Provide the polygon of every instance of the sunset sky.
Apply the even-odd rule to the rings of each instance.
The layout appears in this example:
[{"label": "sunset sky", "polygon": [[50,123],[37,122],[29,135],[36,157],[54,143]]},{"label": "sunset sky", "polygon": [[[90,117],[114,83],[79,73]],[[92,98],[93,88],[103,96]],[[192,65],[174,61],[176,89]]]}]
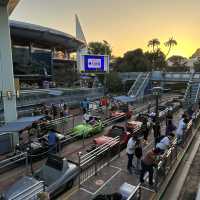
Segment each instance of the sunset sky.
[{"label": "sunset sky", "polygon": [[93,41],[100,41],[105,40],[109,42],[113,49],[113,54],[117,56],[123,55],[126,51],[138,48],[142,48],[147,50],[147,42],[153,38],[159,38],[161,42],[165,42],[168,38],[173,36],[178,41],[178,46],[174,48],[171,54],[182,55],[187,57],[191,56],[197,48],[200,48],[200,0],[21,0],[21,1],[13,13],[11,19],[23,21],[58,29],[59,30],[75,35],[75,20],[74,15],[78,14],[80,20],[87,40],[88,42]]}]

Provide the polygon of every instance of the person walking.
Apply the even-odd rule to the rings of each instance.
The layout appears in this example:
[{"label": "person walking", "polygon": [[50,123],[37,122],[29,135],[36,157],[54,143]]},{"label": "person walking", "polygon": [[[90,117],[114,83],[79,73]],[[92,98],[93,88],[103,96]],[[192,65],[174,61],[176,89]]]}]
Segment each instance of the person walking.
[{"label": "person walking", "polygon": [[135,149],[135,144],[136,142],[134,136],[132,137],[128,140],[126,151],[128,158],[127,169],[130,174],[132,174],[132,168],[134,167],[133,164],[133,160]]},{"label": "person walking", "polygon": [[157,163],[157,157],[160,153],[160,149],[156,148],[155,149],[148,151],[146,155],[144,157],[141,162],[141,166],[142,170],[141,168],[140,181],[142,183],[144,183],[144,176],[147,171],[149,174],[149,185],[152,186],[153,186],[153,179],[154,167]]}]

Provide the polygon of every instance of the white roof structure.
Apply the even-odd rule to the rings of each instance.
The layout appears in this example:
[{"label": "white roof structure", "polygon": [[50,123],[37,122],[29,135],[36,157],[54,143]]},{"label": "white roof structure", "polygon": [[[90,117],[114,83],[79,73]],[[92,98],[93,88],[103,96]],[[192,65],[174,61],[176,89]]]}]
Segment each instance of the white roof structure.
[{"label": "white roof structure", "polygon": [[0,0],[0,6],[7,6],[7,8],[9,15],[10,15],[16,6],[19,2],[21,0]]}]

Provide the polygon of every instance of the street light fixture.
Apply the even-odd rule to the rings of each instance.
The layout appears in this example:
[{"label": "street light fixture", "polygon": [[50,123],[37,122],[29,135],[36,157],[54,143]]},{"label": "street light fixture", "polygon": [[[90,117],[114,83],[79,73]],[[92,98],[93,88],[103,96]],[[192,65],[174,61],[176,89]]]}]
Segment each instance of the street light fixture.
[{"label": "street light fixture", "polygon": [[151,90],[153,91],[153,95],[155,96],[156,100],[155,115],[156,113],[155,120],[155,125],[154,134],[155,144],[156,146],[156,142],[157,140],[160,136],[160,130],[159,115],[159,108],[158,110],[159,104],[159,98],[161,95],[161,93],[163,89],[162,87],[155,87]]}]

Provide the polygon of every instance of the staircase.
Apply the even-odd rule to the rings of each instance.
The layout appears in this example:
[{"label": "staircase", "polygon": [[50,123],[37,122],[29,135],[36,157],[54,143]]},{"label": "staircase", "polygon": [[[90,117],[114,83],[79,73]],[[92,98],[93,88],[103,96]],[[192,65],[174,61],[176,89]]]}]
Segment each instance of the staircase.
[{"label": "staircase", "polygon": [[184,105],[187,106],[192,105],[198,103],[200,95],[200,81],[194,80],[194,74],[191,74],[191,78],[189,82],[188,83],[184,98]]},{"label": "staircase", "polygon": [[139,74],[136,80],[130,89],[128,93],[128,96],[138,97],[142,97],[144,94],[145,89],[147,86],[149,82],[151,74],[150,72],[148,73],[143,73],[143,72]]}]

